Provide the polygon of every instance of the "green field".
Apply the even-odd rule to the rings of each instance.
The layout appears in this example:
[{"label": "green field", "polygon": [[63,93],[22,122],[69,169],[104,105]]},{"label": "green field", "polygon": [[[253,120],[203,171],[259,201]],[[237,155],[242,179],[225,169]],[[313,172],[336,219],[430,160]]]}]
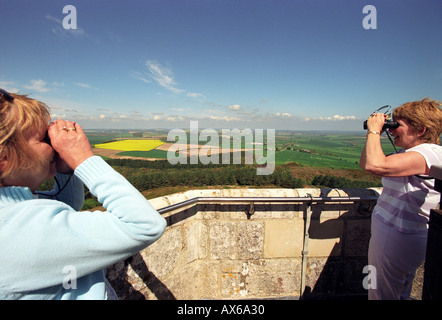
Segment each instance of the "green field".
[{"label": "green field", "polygon": [[[277,149],[275,157],[277,166],[292,162],[313,167],[319,167],[357,169],[361,153],[365,143],[365,135],[347,133],[337,134],[326,134],[302,133],[302,134],[278,136],[276,143]],[[395,151],[387,138],[382,138],[382,144],[384,152],[388,154]]]},{"label": "green field", "polygon": [[126,151],[118,153],[118,155],[125,156],[139,157],[146,158],[166,159],[167,159],[167,151],[161,150],[151,150],[149,151]]},{"label": "green field", "polygon": [[94,146],[97,144],[105,143],[108,142],[113,141],[117,139],[121,139],[125,138],[128,139],[133,137],[133,135],[126,131],[94,130],[90,130],[85,132],[88,138],[91,145]]},{"label": "green field", "polygon": [[[350,133],[300,132],[282,131],[276,133],[275,149],[275,157],[276,165],[281,165],[293,163],[311,167],[321,167],[335,169],[358,169],[359,158],[365,142],[365,132]],[[134,135],[126,131],[115,131],[86,132],[92,146],[102,143],[120,140],[131,139]],[[130,150],[118,153],[118,155],[161,159],[167,159],[167,151],[154,149],[149,151],[143,151]],[[159,132],[161,131],[149,132],[137,133],[146,138],[154,138],[164,137],[163,142],[167,136],[167,131]],[[381,142],[385,153],[388,154],[394,152],[393,147],[388,139],[383,135]],[[205,144],[208,142],[200,142],[200,144]],[[244,140],[241,145],[244,147]],[[265,152],[272,152],[269,149]],[[219,143],[220,148],[223,145]]]}]

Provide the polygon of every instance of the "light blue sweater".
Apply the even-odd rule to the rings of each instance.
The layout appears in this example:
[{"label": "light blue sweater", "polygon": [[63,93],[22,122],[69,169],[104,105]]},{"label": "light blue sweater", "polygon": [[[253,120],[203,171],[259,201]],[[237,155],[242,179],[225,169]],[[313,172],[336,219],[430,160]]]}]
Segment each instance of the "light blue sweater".
[{"label": "light blue sweater", "polygon": [[[161,236],[166,226],[165,220],[131,184],[99,157],[93,156],[77,167],[72,178],[57,200],[36,198],[27,187],[0,187],[0,299],[108,299],[105,287],[105,268],[138,252],[151,244]],[[105,208],[107,212],[79,212],[83,202],[83,183]],[[67,179],[67,175],[58,175],[62,186]]]}]

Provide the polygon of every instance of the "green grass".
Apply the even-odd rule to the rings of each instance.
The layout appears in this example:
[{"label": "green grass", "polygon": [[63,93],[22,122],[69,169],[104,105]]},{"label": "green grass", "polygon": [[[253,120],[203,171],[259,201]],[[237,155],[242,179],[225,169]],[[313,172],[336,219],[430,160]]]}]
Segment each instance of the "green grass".
[{"label": "green grass", "polygon": [[321,154],[313,154],[299,151],[286,150],[276,153],[275,158],[276,165],[281,165],[292,162],[313,167],[319,167],[342,168],[355,169],[359,168],[358,162],[359,158],[355,159],[351,157],[344,158],[340,157],[332,156]]},{"label": "green grass", "polygon": [[88,136],[89,141],[92,146],[103,143],[109,142],[115,139],[124,138],[129,138],[133,137],[133,135],[125,132],[114,132],[116,133],[108,132],[104,131],[104,132],[95,131],[93,132],[86,132],[87,138]]},{"label": "green grass", "polygon": [[127,156],[139,157],[148,158],[167,159],[167,153],[169,152],[162,150],[157,150],[153,149],[155,150],[145,151],[126,151],[119,153],[118,154],[118,155]]},{"label": "green grass", "polygon": [[[295,162],[303,165],[307,165],[313,167],[328,167],[338,169],[338,168],[359,169],[359,159],[365,143],[365,136],[345,134],[320,134],[314,135],[302,134],[304,135],[294,136],[284,141],[277,141],[277,146],[280,151],[276,153],[276,164],[280,165],[291,162]],[[382,146],[385,153],[388,154],[395,151],[388,139],[382,139]]]}]

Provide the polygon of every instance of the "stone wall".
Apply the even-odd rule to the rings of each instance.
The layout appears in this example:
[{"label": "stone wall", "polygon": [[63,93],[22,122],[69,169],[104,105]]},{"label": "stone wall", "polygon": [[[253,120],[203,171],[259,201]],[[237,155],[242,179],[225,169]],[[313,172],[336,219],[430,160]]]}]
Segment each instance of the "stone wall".
[{"label": "stone wall", "polygon": [[[362,271],[367,262],[367,252],[370,233],[370,215],[375,201],[361,202],[324,203],[313,204],[305,265],[303,269],[304,232],[308,201],[293,203],[254,203],[253,208],[248,202],[222,203],[214,201],[195,203],[163,214],[169,224],[163,236],[156,242],[136,255],[109,268],[108,278],[121,299],[203,299],[300,298],[310,298],[365,297],[366,291],[361,284],[366,275]],[[357,189],[347,190],[325,189],[224,189],[220,190],[195,190],[150,200],[153,206],[158,210],[183,201],[200,197],[305,197],[309,194],[314,197],[372,196],[379,194],[380,189]]]}]

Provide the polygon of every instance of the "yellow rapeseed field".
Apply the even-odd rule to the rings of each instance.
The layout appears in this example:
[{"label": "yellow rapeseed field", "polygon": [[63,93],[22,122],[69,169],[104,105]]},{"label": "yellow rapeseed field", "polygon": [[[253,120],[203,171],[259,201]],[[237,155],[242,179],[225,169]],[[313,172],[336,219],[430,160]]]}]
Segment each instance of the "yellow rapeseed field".
[{"label": "yellow rapeseed field", "polygon": [[149,151],[156,148],[165,143],[159,140],[120,140],[122,141],[117,141],[106,143],[100,144],[96,144],[95,147],[96,148],[108,149],[126,151]]}]

